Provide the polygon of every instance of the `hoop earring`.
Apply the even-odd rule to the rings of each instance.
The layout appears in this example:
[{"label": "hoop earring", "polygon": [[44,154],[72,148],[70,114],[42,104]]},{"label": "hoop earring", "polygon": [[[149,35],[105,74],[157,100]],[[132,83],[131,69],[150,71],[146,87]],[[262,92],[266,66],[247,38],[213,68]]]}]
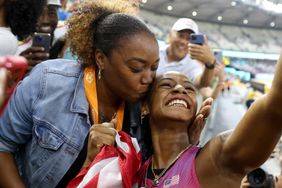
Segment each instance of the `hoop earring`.
[{"label": "hoop earring", "polygon": [[141,124],[143,124],[143,122],[144,118],[149,114],[146,110],[142,112],[141,115]]},{"label": "hoop earring", "polygon": [[99,69],[98,72],[98,80],[102,79],[101,78],[101,69]]}]

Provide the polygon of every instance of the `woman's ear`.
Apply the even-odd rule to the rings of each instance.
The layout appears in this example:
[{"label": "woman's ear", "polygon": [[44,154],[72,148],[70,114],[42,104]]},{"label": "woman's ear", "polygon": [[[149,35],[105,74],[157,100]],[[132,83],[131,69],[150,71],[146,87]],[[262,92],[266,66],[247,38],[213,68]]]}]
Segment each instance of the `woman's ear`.
[{"label": "woman's ear", "polygon": [[101,71],[103,70],[105,65],[105,61],[107,60],[107,56],[101,51],[103,50],[97,49],[95,51],[95,61],[98,67]]}]

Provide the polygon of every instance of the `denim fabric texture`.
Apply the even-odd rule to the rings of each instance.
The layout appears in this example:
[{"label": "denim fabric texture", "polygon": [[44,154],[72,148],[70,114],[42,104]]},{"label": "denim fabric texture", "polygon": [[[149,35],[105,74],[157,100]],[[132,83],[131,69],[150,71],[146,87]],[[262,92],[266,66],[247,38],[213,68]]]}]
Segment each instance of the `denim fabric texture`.
[{"label": "denim fabric texture", "polygon": [[31,73],[18,86],[4,114],[0,119],[0,151],[9,152],[15,154],[18,167],[27,187],[33,187],[48,188],[55,187],[75,160],[82,148],[90,126],[88,111],[89,107],[85,95],[83,79],[83,69],[77,62],[60,59],[43,62],[36,66]]}]

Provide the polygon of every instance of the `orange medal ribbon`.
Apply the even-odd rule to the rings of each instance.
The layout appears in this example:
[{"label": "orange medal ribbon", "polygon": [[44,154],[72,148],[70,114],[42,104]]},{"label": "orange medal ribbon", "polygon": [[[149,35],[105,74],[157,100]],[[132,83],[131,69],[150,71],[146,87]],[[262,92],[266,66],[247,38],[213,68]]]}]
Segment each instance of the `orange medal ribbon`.
[{"label": "orange medal ribbon", "polygon": [[[84,84],[86,96],[87,99],[89,104],[90,104],[91,113],[92,113],[93,120],[95,123],[99,123],[98,104],[97,89],[96,85],[96,81],[95,68],[93,67],[86,67],[84,71]],[[116,122],[117,120],[116,129],[117,131],[121,131],[122,129],[124,114],[124,103],[123,101],[121,105],[120,105],[116,114]]]}]

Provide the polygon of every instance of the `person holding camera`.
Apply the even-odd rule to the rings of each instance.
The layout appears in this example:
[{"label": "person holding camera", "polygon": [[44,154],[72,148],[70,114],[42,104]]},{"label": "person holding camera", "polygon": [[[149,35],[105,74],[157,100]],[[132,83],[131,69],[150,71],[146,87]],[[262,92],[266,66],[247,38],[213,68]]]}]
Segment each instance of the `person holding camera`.
[{"label": "person holding camera", "polygon": [[46,3],[46,0],[0,0],[0,56],[11,55],[15,55],[17,50],[18,42],[17,44],[17,39],[22,40],[26,38],[35,31],[36,22],[42,10]]},{"label": "person holding camera", "polygon": [[47,4],[45,5],[41,14],[36,22],[36,28],[35,32],[38,33],[33,35],[35,37],[30,37],[23,41],[19,44],[17,52],[20,56],[24,56],[28,61],[28,68],[27,72],[28,72],[35,66],[43,61],[44,61],[50,58],[50,54],[53,49],[52,49],[54,42],[54,32],[57,27],[58,21],[58,10],[61,5],[60,0],[47,0]]},{"label": "person holding camera", "polygon": [[257,168],[250,172],[243,178],[240,188],[278,188],[280,187],[276,187],[275,183],[275,179],[274,179],[273,175],[269,174],[264,170],[261,168]]},{"label": "person holding camera", "polygon": [[[192,19],[186,18],[179,18],[174,24],[171,29],[169,36],[169,45],[161,49],[160,50],[160,62],[159,67],[157,71],[157,75],[161,74],[168,71],[178,71],[186,75],[198,88],[205,87],[209,86],[212,78],[216,60],[213,53],[209,47],[207,39],[202,35],[199,34],[198,26]],[[201,63],[205,65],[204,69],[202,68]]]}]

